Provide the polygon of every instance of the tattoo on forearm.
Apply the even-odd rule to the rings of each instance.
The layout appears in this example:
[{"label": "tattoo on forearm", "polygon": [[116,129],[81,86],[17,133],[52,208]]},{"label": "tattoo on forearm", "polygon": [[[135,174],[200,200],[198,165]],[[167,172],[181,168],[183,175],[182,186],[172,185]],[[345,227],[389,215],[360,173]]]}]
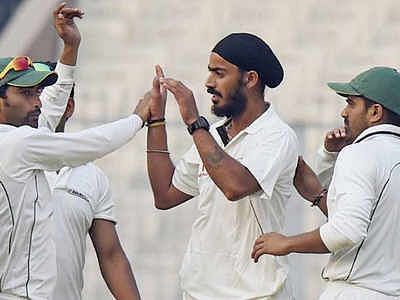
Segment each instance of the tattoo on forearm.
[{"label": "tattoo on forearm", "polygon": [[224,152],[217,146],[215,146],[213,151],[209,153],[205,156],[206,163],[210,165],[211,167],[215,167],[223,160],[224,156]]}]

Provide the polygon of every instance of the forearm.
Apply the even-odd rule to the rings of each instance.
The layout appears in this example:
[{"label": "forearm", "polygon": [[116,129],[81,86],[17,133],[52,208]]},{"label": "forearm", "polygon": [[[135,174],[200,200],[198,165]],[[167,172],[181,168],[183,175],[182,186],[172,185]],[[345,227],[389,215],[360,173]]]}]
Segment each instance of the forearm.
[{"label": "forearm", "polygon": [[328,253],[330,252],[323,242],[320,235],[319,228],[316,230],[287,238],[288,240],[288,247],[290,253],[296,252],[297,253]]},{"label": "forearm", "polygon": [[131,140],[141,128],[142,122],[141,118],[137,115],[133,115],[123,119],[96,127],[73,133],[53,133],[48,130],[43,128],[24,138],[24,145],[23,158],[27,166],[31,168],[42,169],[52,171],[57,170],[64,166],[68,166],[75,167],[102,157],[107,154],[119,148]]},{"label": "forearm", "polygon": [[167,194],[171,186],[174,170],[174,166],[168,153],[164,152],[155,152],[158,151],[168,151],[167,136],[165,125],[154,127],[149,127],[147,133],[147,162],[148,174],[154,197],[156,208],[169,208],[171,204],[168,200]]},{"label": "forearm", "polygon": [[139,300],[140,296],[133,273],[128,260],[121,248],[121,251],[114,251],[115,253],[106,258],[99,258],[99,263],[102,275],[110,291],[117,300]]},{"label": "forearm", "polygon": [[75,66],[77,62],[78,52],[79,47],[79,43],[75,44],[64,44],[63,52],[62,53],[60,57],[60,62],[66,65]]},{"label": "forearm", "polygon": [[256,180],[245,166],[227,154],[216,142],[210,133],[205,130],[196,130],[193,135],[194,142],[205,167],[209,175],[213,181],[221,190],[229,200],[237,200],[245,196],[255,192],[260,189],[260,188]]},{"label": "forearm", "polygon": [[[298,162],[294,179],[294,185],[298,193],[305,199],[311,203],[313,203],[318,195],[323,191],[323,187],[319,181],[317,176],[304,160],[300,156]],[[326,202],[326,192],[317,205],[324,214],[326,216],[328,216],[328,212]]]}]

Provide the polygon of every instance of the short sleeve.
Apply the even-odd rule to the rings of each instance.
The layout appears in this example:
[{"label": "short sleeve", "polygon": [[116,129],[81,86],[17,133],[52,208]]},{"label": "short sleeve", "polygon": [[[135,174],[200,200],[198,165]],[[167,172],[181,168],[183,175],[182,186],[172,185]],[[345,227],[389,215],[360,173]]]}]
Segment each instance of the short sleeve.
[{"label": "short sleeve", "polygon": [[279,177],[284,173],[288,176],[294,176],[294,172],[297,164],[298,154],[298,143],[294,133],[287,131],[274,134],[267,137],[259,137],[255,143],[251,143],[246,146],[246,148],[251,149],[244,156],[242,163],[256,179],[269,199],[271,196],[275,185]]},{"label": "short sleeve", "polygon": [[98,193],[94,209],[94,219],[104,219],[116,223],[114,208],[115,207],[110,187],[109,181],[105,174],[99,169],[95,167],[97,182]]},{"label": "short sleeve", "polygon": [[172,180],[172,184],[179,190],[186,194],[193,196],[197,196],[199,194],[198,179],[199,163],[200,159],[196,147],[193,145],[189,151],[180,159],[175,168],[174,174]]}]

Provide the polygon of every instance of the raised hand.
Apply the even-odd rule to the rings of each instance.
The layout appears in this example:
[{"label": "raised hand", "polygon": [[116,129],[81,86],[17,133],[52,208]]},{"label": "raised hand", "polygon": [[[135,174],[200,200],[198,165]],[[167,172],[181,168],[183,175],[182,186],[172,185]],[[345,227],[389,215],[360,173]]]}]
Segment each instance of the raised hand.
[{"label": "raised hand", "polygon": [[[155,120],[164,118],[165,114],[165,110],[167,97],[167,92],[164,88],[160,86],[160,78],[164,78],[164,74],[162,69],[158,64],[155,68],[156,75],[153,80],[153,85],[149,95],[151,98],[150,107],[151,119]],[[146,97],[147,93],[145,96]]]},{"label": "raised hand", "polygon": [[142,119],[143,123],[144,124],[150,117],[150,104],[151,98],[149,93],[147,93],[143,98],[139,99],[139,101],[136,106],[134,112],[134,114],[136,114]]},{"label": "raised hand", "polygon": [[78,47],[81,40],[81,36],[78,28],[74,21],[74,17],[81,18],[84,14],[80,9],[76,8],[72,8],[66,7],[66,2],[62,2],[53,12],[54,26],[58,35],[64,42],[64,44],[73,47]]},{"label": "raised hand", "polygon": [[345,128],[337,128],[327,132],[325,139],[324,144],[325,149],[330,152],[338,152],[343,148],[351,143],[350,137],[349,136],[346,132]]},{"label": "raised hand", "polygon": [[174,95],[180,110],[181,116],[185,124],[189,125],[196,121],[199,117],[199,115],[193,94],[191,90],[185,86],[182,82],[175,80],[171,78],[160,78],[160,82],[165,89],[169,91]]},{"label": "raised hand", "polygon": [[290,252],[289,245],[287,237],[281,234],[274,232],[265,234],[261,235],[255,242],[251,256],[255,260],[253,261],[257,263],[261,255],[266,254],[278,256],[288,255]]}]

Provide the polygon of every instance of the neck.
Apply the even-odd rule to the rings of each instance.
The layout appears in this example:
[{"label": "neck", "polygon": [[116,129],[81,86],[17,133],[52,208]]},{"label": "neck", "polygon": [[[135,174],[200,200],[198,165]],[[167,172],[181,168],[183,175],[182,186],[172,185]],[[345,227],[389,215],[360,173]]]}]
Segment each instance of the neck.
[{"label": "neck", "polygon": [[248,99],[246,109],[239,115],[232,118],[231,126],[230,130],[230,134],[232,137],[247,127],[252,123],[269,108],[270,104],[260,97],[259,99]]}]

